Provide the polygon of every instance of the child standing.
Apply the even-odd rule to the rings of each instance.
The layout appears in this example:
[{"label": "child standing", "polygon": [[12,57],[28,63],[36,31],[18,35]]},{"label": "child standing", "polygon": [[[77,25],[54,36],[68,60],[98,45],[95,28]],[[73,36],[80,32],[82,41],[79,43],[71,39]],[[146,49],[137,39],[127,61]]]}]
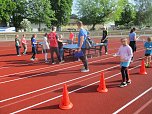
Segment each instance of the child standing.
[{"label": "child standing", "polygon": [[150,66],[152,53],[152,37],[148,37],[147,40],[147,41],[144,45],[145,49],[146,49],[145,53],[146,61],[146,67],[149,68]]},{"label": "child standing", "polygon": [[36,38],[36,34],[34,34],[31,39],[32,48],[32,52],[33,54],[31,58],[31,61],[33,61],[37,58],[35,58],[37,52],[36,49],[36,43],[37,45]]},{"label": "child standing", "polygon": [[26,35],[23,35],[21,40],[22,44],[22,45],[24,49],[23,55],[26,55],[27,49],[27,42],[25,36]]},{"label": "child standing", "polygon": [[43,40],[43,47],[45,58],[45,63],[48,63],[48,50],[50,49],[49,44],[47,38],[47,33],[45,33]]},{"label": "child standing", "polygon": [[61,33],[59,36],[58,43],[59,49],[59,53],[61,61],[61,62],[65,62],[64,61],[63,58],[64,60],[64,55],[63,42],[62,40],[63,36]]},{"label": "child standing", "polygon": [[20,53],[20,49],[21,45],[20,47],[19,35],[15,35],[15,44],[16,48],[17,56],[21,56]]},{"label": "child standing", "polygon": [[126,84],[131,84],[131,80],[129,78],[128,72],[128,68],[130,64],[131,60],[133,56],[133,53],[131,48],[128,44],[128,42],[126,38],[122,38],[121,41],[122,45],[119,49],[119,51],[113,56],[120,56],[120,59],[121,63],[120,64],[121,68],[122,80],[122,84],[121,82],[120,87],[124,87],[128,85]]}]

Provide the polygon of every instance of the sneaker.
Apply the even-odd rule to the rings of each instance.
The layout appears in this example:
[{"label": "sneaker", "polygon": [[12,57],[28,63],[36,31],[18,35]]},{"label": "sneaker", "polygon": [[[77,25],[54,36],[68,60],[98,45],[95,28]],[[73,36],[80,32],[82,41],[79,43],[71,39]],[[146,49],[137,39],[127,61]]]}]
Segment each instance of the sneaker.
[{"label": "sneaker", "polygon": [[121,89],[122,88],[127,86],[127,83],[126,82],[122,82],[120,85]]},{"label": "sneaker", "polygon": [[89,69],[82,69],[81,72],[89,72]]},{"label": "sneaker", "polygon": [[34,59],[32,58],[29,60],[34,61]]},{"label": "sneaker", "polygon": [[131,84],[131,80],[129,80],[125,83],[130,84]]},{"label": "sneaker", "polygon": [[48,59],[47,61],[46,59],[45,63],[49,63]]},{"label": "sneaker", "polygon": [[82,67],[80,70],[83,71],[81,70],[85,70],[85,67]]},{"label": "sneaker", "polygon": [[107,55],[108,55],[108,52],[104,53]]},{"label": "sneaker", "polygon": [[53,62],[52,65],[56,64],[56,62]]},{"label": "sneaker", "polygon": [[16,56],[20,56],[22,55],[18,55]]}]

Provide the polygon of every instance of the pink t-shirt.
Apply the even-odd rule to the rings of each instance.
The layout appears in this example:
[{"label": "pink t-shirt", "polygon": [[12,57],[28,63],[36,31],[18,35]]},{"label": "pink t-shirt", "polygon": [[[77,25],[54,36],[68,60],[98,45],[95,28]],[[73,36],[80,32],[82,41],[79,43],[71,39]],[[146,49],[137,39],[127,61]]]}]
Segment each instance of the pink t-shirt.
[{"label": "pink t-shirt", "polygon": [[74,38],[74,34],[72,33],[71,32],[69,36],[70,40],[73,40]]},{"label": "pink t-shirt", "polygon": [[115,54],[118,56],[120,56],[121,62],[127,62],[131,61],[132,56],[133,58],[133,53],[131,47],[128,45],[124,46],[122,45],[119,49],[119,51]]},{"label": "pink t-shirt", "polygon": [[21,40],[22,44],[27,44],[27,42],[24,36]]}]

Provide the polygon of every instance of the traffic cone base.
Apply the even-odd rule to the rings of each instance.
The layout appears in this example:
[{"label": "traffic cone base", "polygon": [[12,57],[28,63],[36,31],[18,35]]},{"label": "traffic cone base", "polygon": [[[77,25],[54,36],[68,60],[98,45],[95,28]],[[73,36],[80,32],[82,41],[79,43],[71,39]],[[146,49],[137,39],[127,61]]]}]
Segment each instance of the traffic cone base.
[{"label": "traffic cone base", "polygon": [[143,75],[146,75],[148,73],[146,72],[143,72],[139,74]]},{"label": "traffic cone base", "polygon": [[59,105],[60,109],[67,110],[72,108],[73,106],[73,105],[70,101],[70,104],[66,106],[61,104]]},{"label": "traffic cone base", "polygon": [[108,90],[107,88],[101,90],[100,88],[97,88],[97,91],[101,93],[105,93],[109,91]]}]

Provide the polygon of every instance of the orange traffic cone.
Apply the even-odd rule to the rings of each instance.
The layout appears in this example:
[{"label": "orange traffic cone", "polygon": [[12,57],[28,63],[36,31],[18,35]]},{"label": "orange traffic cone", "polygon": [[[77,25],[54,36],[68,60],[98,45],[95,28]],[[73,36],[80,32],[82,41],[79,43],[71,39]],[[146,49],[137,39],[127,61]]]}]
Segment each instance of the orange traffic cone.
[{"label": "orange traffic cone", "polygon": [[108,88],[107,90],[104,77],[104,73],[101,73],[101,77],[99,87],[98,86],[97,91],[103,93],[108,92]]},{"label": "orange traffic cone", "polygon": [[61,109],[66,110],[66,109],[70,109],[74,106],[73,105],[70,101],[68,92],[67,85],[65,83],[63,90],[63,94],[60,105],[59,106]]},{"label": "orange traffic cone", "polygon": [[145,66],[145,61],[143,59],[141,65],[140,70],[140,74],[144,75],[147,74]]}]

